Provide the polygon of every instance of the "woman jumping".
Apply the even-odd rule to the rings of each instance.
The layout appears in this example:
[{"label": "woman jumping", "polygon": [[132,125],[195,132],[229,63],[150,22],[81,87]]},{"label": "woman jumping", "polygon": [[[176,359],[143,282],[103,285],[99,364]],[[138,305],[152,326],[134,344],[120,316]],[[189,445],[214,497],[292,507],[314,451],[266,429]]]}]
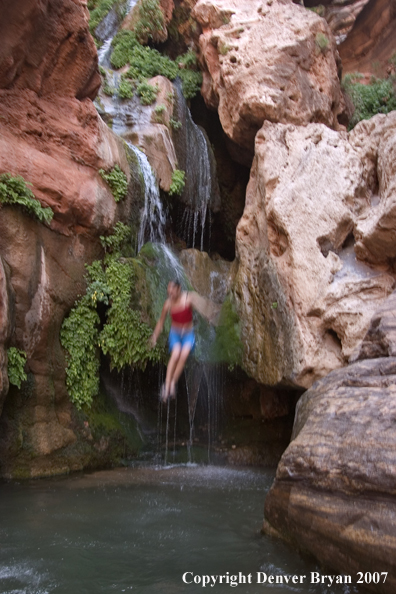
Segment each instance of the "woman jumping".
[{"label": "woman jumping", "polygon": [[192,294],[188,292],[182,292],[179,281],[172,281],[168,283],[167,291],[168,297],[165,302],[162,311],[151,338],[152,347],[156,344],[158,337],[162,331],[168,312],[171,317],[171,329],[169,335],[169,349],[171,354],[167,369],[166,378],[165,383],[161,391],[161,401],[166,402],[169,396],[174,397],[176,393],[176,384],[183,370],[188,357],[195,344],[195,336],[193,326],[193,303]]}]

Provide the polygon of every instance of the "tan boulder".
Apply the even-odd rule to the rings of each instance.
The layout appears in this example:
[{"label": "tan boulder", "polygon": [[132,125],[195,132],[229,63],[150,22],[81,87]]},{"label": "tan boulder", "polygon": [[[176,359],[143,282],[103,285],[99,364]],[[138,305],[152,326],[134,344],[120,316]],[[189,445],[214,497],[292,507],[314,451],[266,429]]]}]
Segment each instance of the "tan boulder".
[{"label": "tan boulder", "polygon": [[193,15],[203,28],[200,44],[204,74],[202,93],[208,106],[218,111],[223,128],[229,138],[249,152],[253,153],[255,135],[265,120],[303,125],[313,122],[321,122],[333,128],[338,128],[338,117],[344,110],[338,75],[338,56],[334,38],[325,20],[310,11],[287,0],[252,0],[242,3],[235,0],[199,0],[193,10]]},{"label": "tan boulder", "polygon": [[256,154],[251,173],[244,214],[238,225],[236,243],[239,266],[234,287],[234,291],[241,319],[245,346],[244,367],[257,381],[265,384],[288,383],[306,387],[335,368],[343,366],[364,336],[374,312],[392,291],[395,283],[393,275],[383,269],[381,260],[375,268],[357,259],[354,249],[354,235],[359,236],[359,226],[374,210],[370,205],[372,166],[377,156],[375,140],[368,135],[365,146],[371,146],[371,161],[356,140],[357,132],[349,138],[346,133],[333,131],[321,124],[298,127],[266,122],[256,137]]},{"label": "tan boulder", "polygon": [[172,173],[177,167],[177,158],[172,136],[172,130],[170,122],[173,114],[174,104],[174,89],[170,80],[162,76],[156,76],[148,81],[151,85],[159,88],[155,103],[147,106],[140,105],[136,107],[135,113],[139,113],[139,117],[127,123],[125,129],[120,135],[145,153],[155,174],[160,187],[165,191],[169,191],[172,180]]},{"label": "tan boulder", "polygon": [[[312,554],[322,563],[340,573],[355,576],[357,572],[388,572],[388,578],[379,584],[366,583],[366,587],[383,594],[395,592],[395,567],[396,509],[394,501],[396,478],[395,472],[396,440],[394,428],[396,411],[396,360],[394,356],[395,332],[395,293],[393,293],[373,318],[361,355],[365,360],[332,372],[317,383],[301,397],[297,405],[292,441],[282,457],[278,467],[275,481],[266,499],[264,530],[291,540]],[[367,359],[372,356],[380,358]]]},{"label": "tan boulder", "polygon": [[215,259],[210,257],[207,253],[194,249],[187,249],[180,252],[179,258],[189,280],[194,288],[199,294],[216,303],[222,303],[231,285],[232,279],[235,273],[235,265],[219,257]]}]

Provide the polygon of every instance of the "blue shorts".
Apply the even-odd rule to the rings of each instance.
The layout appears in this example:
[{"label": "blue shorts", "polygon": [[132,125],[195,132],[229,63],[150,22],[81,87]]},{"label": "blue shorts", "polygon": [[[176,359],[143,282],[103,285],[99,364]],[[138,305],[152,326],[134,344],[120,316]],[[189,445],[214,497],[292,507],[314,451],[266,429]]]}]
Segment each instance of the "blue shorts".
[{"label": "blue shorts", "polygon": [[191,353],[194,349],[195,343],[195,337],[194,330],[190,329],[185,331],[176,329],[172,327],[170,331],[168,339],[170,353],[176,345],[180,345],[182,349],[185,345],[190,345],[191,349]]}]

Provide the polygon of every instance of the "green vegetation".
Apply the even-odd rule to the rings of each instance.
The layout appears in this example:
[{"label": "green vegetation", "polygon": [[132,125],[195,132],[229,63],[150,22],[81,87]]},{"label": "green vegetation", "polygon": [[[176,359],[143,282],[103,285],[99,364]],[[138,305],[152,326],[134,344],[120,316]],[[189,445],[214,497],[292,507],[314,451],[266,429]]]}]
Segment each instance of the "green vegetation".
[{"label": "green vegetation", "polygon": [[240,336],[240,320],[233,306],[230,296],[227,297],[223,304],[220,315],[219,323],[216,332],[216,338],[214,346],[214,359],[220,362],[227,362],[231,369],[236,365],[241,365],[243,353],[243,345]]},{"label": "green vegetation", "polygon": [[159,90],[158,86],[150,85],[147,81],[143,81],[138,85],[137,90],[137,94],[139,95],[141,103],[144,105],[149,105],[153,103],[156,99],[157,94]]},{"label": "green vegetation", "polygon": [[24,351],[20,350],[15,347],[10,347],[7,351],[8,363],[8,367],[7,369],[9,381],[11,384],[15,385],[20,389],[22,381],[24,381],[27,379],[27,375],[24,369],[26,362],[26,354]]},{"label": "green vegetation", "polygon": [[19,205],[27,212],[36,216],[41,222],[49,224],[51,222],[54,213],[50,207],[43,208],[30,189],[24,179],[20,176],[13,177],[8,173],[0,174],[0,202],[5,205]]},{"label": "green vegetation", "polygon": [[178,131],[182,126],[182,122],[178,120],[176,120],[172,118],[170,118],[169,123],[172,128],[176,131]]},{"label": "green vegetation", "polygon": [[202,81],[202,74],[198,70],[196,54],[190,50],[184,54],[177,57],[175,61],[166,56],[160,54],[156,49],[142,46],[137,39],[135,33],[128,31],[120,31],[115,37],[112,44],[113,51],[110,59],[113,67],[117,69],[129,64],[129,68],[125,76],[125,78],[142,83],[147,79],[159,75],[164,76],[173,81],[177,76],[181,77],[183,94],[187,99],[194,97],[201,87]]},{"label": "green vegetation", "polygon": [[343,88],[350,97],[354,105],[355,110],[349,124],[349,129],[352,129],[359,121],[370,118],[378,113],[382,113],[386,114],[396,109],[396,96],[393,77],[386,79],[380,79],[372,77],[370,84],[363,84],[360,82],[364,75],[357,73],[344,76],[343,83]]},{"label": "green vegetation", "polygon": [[132,98],[133,94],[133,83],[125,79],[121,79],[121,81],[118,90],[118,94],[120,98],[124,99],[128,99]]},{"label": "green vegetation", "polygon": [[105,17],[111,9],[117,0],[101,0],[97,1],[93,0],[88,1],[88,7],[90,11],[90,19],[89,26],[92,34],[96,28]]},{"label": "green vegetation", "polygon": [[181,195],[184,189],[185,183],[185,172],[182,170],[175,169],[172,174],[171,183],[171,185],[169,191],[169,195]]},{"label": "green vegetation", "polygon": [[117,164],[110,172],[106,172],[102,169],[99,170],[99,173],[109,186],[113,194],[115,201],[118,202],[127,195],[128,183],[127,178],[125,174]]},{"label": "green vegetation", "polygon": [[[127,249],[130,236],[129,228],[122,223],[117,223],[112,236],[102,237],[101,240],[107,251],[103,261],[97,260],[87,267],[87,293],[79,299],[63,323],[61,331],[61,342],[67,353],[66,383],[70,396],[76,407],[90,406],[99,389],[99,371],[100,351],[109,357],[111,367],[120,370],[123,366],[130,365],[144,368],[148,361],[159,361],[163,355],[160,348],[151,349],[147,343],[152,331],[149,325],[142,321],[140,311],[133,308],[132,299],[137,278],[135,270],[136,262],[132,259],[122,258],[123,250]],[[99,303],[106,319],[101,321],[98,311]]]},{"label": "green vegetation", "polygon": [[316,45],[322,54],[325,54],[329,48],[330,42],[329,38],[323,33],[319,31],[316,35],[315,40]]},{"label": "green vegetation", "polygon": [[159,34],[165,30],[165,23],[163,14],[161,10],[159,0],[141,0],[139,7],[139,19],[135,27],[136,36],[140,43],[146,43],[150,39],[155,39]]},{"label": "green vegetation", "polygon": [[157,104],[154,109],[155,115],[155,121],[158,123],[164,123],[164,114],[166,109],[165,105],[161,104]]}]

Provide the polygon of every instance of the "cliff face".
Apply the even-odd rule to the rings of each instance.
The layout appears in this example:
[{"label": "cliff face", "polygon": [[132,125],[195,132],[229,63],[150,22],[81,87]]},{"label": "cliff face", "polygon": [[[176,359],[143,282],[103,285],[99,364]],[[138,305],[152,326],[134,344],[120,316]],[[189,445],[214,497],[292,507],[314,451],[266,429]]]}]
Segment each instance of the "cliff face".
[{"label": "cliff face", "polygon": [[[99,118],[92,103],[100,82],[97,66],[96,48],[88,30],[87,9],[84,2],[51,0],[45,2],[31,1],[8,2],[2,10],[1,26],[2,51],[0,59],[0,173],[23,176],[42,205],[52,207],[54,217],[50,225],[44,224],[15,206],[3,206],[0,212],[0,316],[2,321],[0,349],[2,404],[0,455],[3,476],[18,473],[36,475],[68,471],[88,463],[91,455],[89,447],[82,456],[63,456],[64,449],[77,443],[78,428],[72,421],[72,408],[65,388],[65,357],[58,338],[62,320],[84,289],[85,264],[101,254],[99,235],[110,230],[118,219],[130,209],[133,187],[124,206],[118,208],[110,190],[98,173],[99,168],[110,169],[117,163],[130,178],[128,162],[121,142]],[[14,345],[27,353],[28,382],[22,392],[7,388],[5,348]]]}]

